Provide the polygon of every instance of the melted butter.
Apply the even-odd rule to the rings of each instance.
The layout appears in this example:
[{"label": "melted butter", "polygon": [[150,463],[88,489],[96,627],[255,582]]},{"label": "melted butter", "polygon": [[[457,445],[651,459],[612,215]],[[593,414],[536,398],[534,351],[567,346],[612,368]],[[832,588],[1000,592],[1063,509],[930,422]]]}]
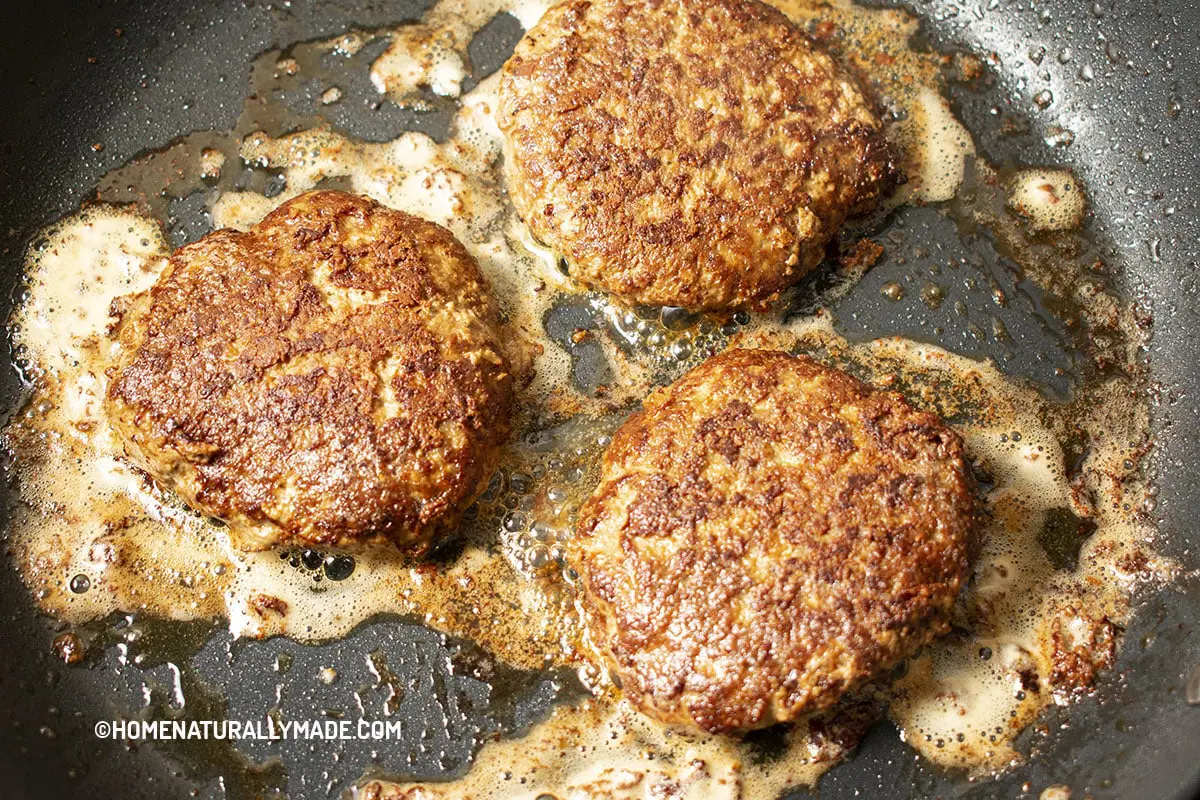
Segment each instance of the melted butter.
[{"label": "melted butter", "polygon": [[[415,132],[384,143],[362,143],[321,128],[275,137],[256,132],[237,141],[206,133],[193,177],[229,169],[222,154],[282,173],[287,188],[278,196],[224,190],[213,199],[215,224],[246,230],[282,201],[333,178],[384,204],[446,224],[477,258],[501,305],[517,356],[530,359],[536,378],[523,392],[517,437],[455,546],[428,562],[414,564],[382,549],[358,554],[352,576],[335,581],[292,551],[245,554],[232,549],[220,525],[193,513],[126,464],[102,414],[111,302],[152,285],[168,249],[157,222],[128,207],[94,206],[48,229],[28,255],[29,291],[13,320],[18,350],[35,385],[32,399],[6,430],[22,501],[10,532],[17,563],[43,609],[66,622],[83,623],[119,610],[176,619],[226,619],[239,637],[282,635],[310,641],[336,638],[377,613],[405,613],[436,629],[473,639],[502,659],[520,667],[575,666],[595,697],[557,711],[522,739],[489,743],[466,778],[439,786],[366,785],[363,792],[408,797],[652,797],[670,790],[684,797],[775,797],[789,787],[810,784],[851,751],[866,723],[885,707],[912,747],[938,763],[981,771],[1000,769],[1017,759],[1012,739],[1051,702],[1065,702],[1087,682],[1087,669],[1104,665],[1106,637],[1128,617],[1130,597],[1140,584],[1169,578],[1171,567],[1142,550],[1150,532],[1133,514],[1145,490],[1126,467],[1143,453],[1148,419],[1123,378],[1104,378],[1069,406],[1054,405],[989,364],[971,361],[931,345],[893,339],[851,344],[835,333],[827,312],[786,322],[776,314],[725,320],[627,308],[604,296],[584,293],[557,269],[557,256],[532,238],[504,198],[494,75],[463,96],[450,136],[443,144]],[[656,725],[632,710],[590,661],[574,604],[574,575],[562,554],[610,433],[645,393],[726,346],[769,346],[810,353],[951,419],[987,479],[987,520],[972,578],[956,614],[958,632],[925,648],[895,683],[868,687],[827,715],[772,733],[773,739],[703,736]],[[1101,290],[1040,267],[1037,252],[1020,237],[1021,221],[1001,216],[1006,202],[1039,230],[1072,216],[1037,194],[1038,173],[1021,173],[1006,183],[974,154],[971,136],[954,118],[937,88],[943,59],[907,46],[917,21],[901,10],[864,10],[850,4],[778,0],[779,7],[864,72],[894,112],[889,134],[903,147],[909,180],[900,201],[933,202],[953,198],[970,165],[1000,199],[965,214],[1009,242],[1022,266],[1049,286],[1063,280],[1084,312],[1131,333],[1131,314]],[[377,86],[398,102],[411,102],[421,89],[450,98],[461,94],[470,35],[498,11],[508,10],[529,28],[545,4],[480,1],[434,6],[422,24],[393,30],[391,46],[371,68]],[[1095,526],[1070,569],[1053,563],[1041,538],[1051,517],[1068,513]],[[573,382],[573,347],[596,341],[613,373],[609,386],[585,393]],[[545,330],[546,315],[561,303],[583,303],[600,323],[563,343]],[[1068,471],[1061,443],[1081,431],[1091,446],[1081,468]],[[362,41],[343,36],[329,46],[354,51]],[[123,188],[136,178],[119,171],[107,182]]]},{"label": "melted butter", "polygon": [[906,137],[925,140],[925,147],[908,148],[907,174],[915,177],[902,189],[901,196],[913,201],[934,202],[947,201],[954,197],[963,181],[965,164],[975,153],[974,144],[969,132],[953,115],[945,98],[930,88],[923,88],[918,94],[904,130]]},{"label": "melted butter", "polygon": [[1025,169],[1012,178],[1008,205],[1018,213],[1027,218],[1036,230],[1047,231],[1067,230],[1080,227],[1083,223],[1087,208],[1083,190],[1070,172],[1066,170],[1042,169]]},{"label": "melted butter", "polygon": [[12,320],[17,357],[27,362],[34,376],[50,380],[61,378],[97,348],[108,324],[111,301],[121,295],[143,291],[153,284],[167,254],[167,245],[158,224],[141,216],[100,206],[85,209],[77,215],[44,231],[31,248],[25,274],[28,291]]},{"label": "melted butter", "polygon": [[426,89],[441,97],[458,98],[469,70],[468,46],[475,32],[499,13],[508,13],[515,17],[525,30],[529,30],[553,2],[546,0],[475,0],[469,3],[439,3],[428,11],[421,23],[403,26],[389,33],[390,45],[371,68],[371,78],[377,89],[399,104],[421,106],[419,91]]},{"label": "melted butter", "polygon": [[[669,797],[685,800],[735,800],[748,796],[774,797],[787,787],[812,783],[831,764],[844,755],[845,749],[826,733],[816,736],[806,728],[797,728],[788,739],[786,756],[771,759],[770,768],[756,762],[751,750],[728,738],[688,734],[665,729],[647,720],[622,701],[607,698],[556,709],[550,718],[524,737],[486,745],[473,770],[466,778],[448,783],[399,785],[373,781],[360,786],[356,796],[393,800],[420,798],[427,800],[493,800],[497,798],[534,798],[547,795],[566,799],[603,798],[611,800]],[[757,787],[750,796],[747,787]]]}]

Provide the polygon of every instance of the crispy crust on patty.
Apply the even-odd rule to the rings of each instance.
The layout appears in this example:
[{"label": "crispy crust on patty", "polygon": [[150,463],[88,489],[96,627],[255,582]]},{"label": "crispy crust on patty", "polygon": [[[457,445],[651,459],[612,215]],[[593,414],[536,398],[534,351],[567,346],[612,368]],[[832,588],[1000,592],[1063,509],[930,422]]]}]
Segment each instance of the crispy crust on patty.
[{"label": "crispy crust on patty", "polygon": [[499,446],[508,436],[513,379],[498,340],[498,315],[475,261],[448,229],[343,192],[309,192],[284,204],[246,233],[222,229],[176,251],[153,289],[123,301],[106,408],[131,458],[201,512],[225,520],[237,545],[253,550],[289,542],[339,545],[381,539],[418,552],[452,527],[493,471]]},{"label": "crispy crust on patty", "polygon": [[867,211],[896,182],[892,155],[872,103],[848,72],[775,9],[754,0],[569,0],[550,9],[520,43],[502,73],[498,121],[506,137],[507,182],[512,201],[534,234],[564,255],[573,277],[634,302],[702,310],[762,307],[821,262],[826,245],[848,215]]},{"label": "crispy crust on patty", "polygon": [[604,457],[600,483],[581,511],[570,559],[582,577],[583,603],[590,634],[629,699],[646,713],[661,720],[722,732],[760,728],[827,707],[947,629],[949,613],[968,575],[968,548],[975,522],[974,488],[960,439],[936,416],[808,358],[761,350],[733,350],[714,357],[648,398],[643,409],[621,426]]}]

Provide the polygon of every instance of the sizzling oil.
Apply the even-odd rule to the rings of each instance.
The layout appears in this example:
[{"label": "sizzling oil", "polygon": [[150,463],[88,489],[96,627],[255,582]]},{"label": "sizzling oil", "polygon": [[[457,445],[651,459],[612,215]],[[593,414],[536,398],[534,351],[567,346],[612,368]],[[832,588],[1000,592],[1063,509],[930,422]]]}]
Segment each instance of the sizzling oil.
[{"label": "sizzling oil", "polygon": [[[133,205],[94,204],[45,231],[27,257],[28,292],[12,322],[17,350],[33,383],[32,399],[7,429],[22,504],[10,535],[22,574],[45,611],[78,625],[120,611],[180,620],[225,618],[239,637],[285,635],[310,642],[338,637],[377,613],[401,613],[476,642],[515,667],[575,667],[594,697],[559,709],[523,739],[487,745],[467,778],[420,790],[429,797],[650,796],[670,785],[692,797],[772,797],[794,785],[810,784],[852,750],[865,725],[885,709],[914,748],[938,763],[986,773],[1017,761],[1012,739],[1051,702],[1066,702],[1110,662],[1135,589],[1170,574],[1145,548],[1151,532],[1137,515],[1145,490],[1136,476],[1148,429],[1134,358],[1140,338],[1135,312],[1084,275],[1083,193],[1069,173],[1033,170],[1001,173],[976,158],[970,134],[954,118],[938,87],[947,60],[909,47],[916,21],[904,12],[779,0],[779,7],[870,77],[891,110],[891,134],[904,148],[909,179],[897,202],[943,202],[961,227],[988,231],[1086,327],[1108,332],[1091,377],[1068,404],[1055,404],[993,366],[900,338],[851,344],[836,333],[822,306],[847,291],[866,267],[851,262],[804,315],[740,315],[727,319],[627,308],[575,286],[515,215],[504,197],[494,75],[463,94],[469,71],[466,49],[474,30],[505,9],[529,27],[544,4],[478,0],[461,15],[437,5],[420,25],[348,35],[258,60],[255,81],[288,81],[330,52],[353,57],[367,38],[386,37],[390,46],[371,68],[371,79],[395,102],[414,106],[458,98],[451,136],[442,143],[415,132],[381,143],[361,142],[320,127],[288,134],[251,101],[233,135],[200,134],[107,177],[100,197]],[[963,436],[984,480],[988,525],[951,634],[914,657],[897,679],[869,687],[822,717],[745,740],[664,729],[633,712],[587,657],[564,550],[609,434],[647,392],[724,347],[753,345],[810,353],[945,416]],[[215,227],[247,228],[288,197],[331,183],[448,226],[474,254],[492,284],[514,343],[531,360],[536,377],[524,393],[517,437],[454,548],[418,565],[382,550],[348,556],[295,550],[249,554],[233,550],[219,523],[200,517],[127,465],[100,409],[112,343],[106,334],[111,300],[151,286],[170,249],[160,224],[172,201],[207,188]],[[403,786],[365,783],[361,793],[402,796]],[[231,181],[235,163],[254,166],[257,181]]]}]

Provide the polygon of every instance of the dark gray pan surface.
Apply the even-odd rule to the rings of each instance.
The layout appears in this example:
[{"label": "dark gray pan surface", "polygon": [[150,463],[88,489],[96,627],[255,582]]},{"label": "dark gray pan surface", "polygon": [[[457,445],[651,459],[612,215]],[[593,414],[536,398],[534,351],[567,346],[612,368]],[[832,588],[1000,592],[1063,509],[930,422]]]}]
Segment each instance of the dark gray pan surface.
[{"label": "dark gray pan surface", "polygon": [[[285,784],[289,797],[334,797],[374,761],[382,774],[426,778],[462,773],[477,742],[495,731],[521,731],[573,684],[497,668],[468,647],[402,621],[382,620],[324,648],[281,640],[238,644],[204,626],[135,626],[141,638],[122,647],[119,623],[111,626],[112,643],[84,666],[66,669],[50,658],[54,626],[36,616],[12,569],[0,570],[4,626],[0,656],[0,797],[119,797],[249,797]],[[1162,549],[1193,567],[1200,538],[1200,412],[1197,401],[1200,344],[1197,198],[1200,122],[1199,9],[1186,3],[1140,4],[1085,1],[932,0],[917,5],[931,43],[1000,55],[981,91],[955,90],[957,108],[992,162],[1069,163],[1091,191],[1098,237],[1126,269],[1129,291],[1152,308],[1156,333],[1149,356],[1160,386],[1155,403]],[[107,170],[192,130],[231,128],[247,90],[247,65],[259,52],[357,27],[393,23],[419,15],[421,3],[197,2],[69,3],[51,0],[5,14],[5,46],[0,52],[0,228],[3,232],[2,297],[18,282],[22,247],[37,228],[76,208]],[[1200,784],[1200,708],[1185,705],[1182,685],[1200,661],[1200,581],[1191,575],[1141,609],[1116,668],[1093,698],[1047,719],[1048,734],[1027,733],[1025,744],[1038,752],[1028,765],[996,781],[970,782],[925,766],[885,723],[874,728],[855,759],[831,772],[821,784],[821,797],[1015,797],[1060,782],[1100,798],[1189,798]],[[281,683],[285,708],[304,718],[324,709],[354,711],[352,693],[359,688],[369,713],[378,716],[391,690],[368,673],[366,655],[381,650],[404,693],[398,714],[414,721],[404,741],[363,746],[241,745],[257,769],[227,748],[126,747],[93,738],[93,723],[142,705],[144,684],[153,687],[151,704],[171,703],[171,660],[192,661],[183,689],[190,718],[261,718]],[[883,300],[878,286],[901,275],[900,265],[885,260],[836,309],[842,331],[853,337],[897,333],[927,337],[933,325],[946,325],[941,344],[982,355],[959,321],[934,319],[912,292],[901,304]],[[1022,346],[1009,367],[1059,395],[1071,388],[1050,378],[1055,365],[1070,367],[1070,350],[1029,286],[1005,320]],[[447,114],[415,114],[390,107],[368,112],[364,103],[373,92],[361,77],[331,114],[332,123],[360,137],[382,140],[405,128],[443,130]],[[997,279],[1016,281],[988,248],[959,243],[936,211],[903,212],[907,240],[972,247]],[[477,67],[495,66],[520,32],[512,20],[500,20],[473,53]],[[196,202],[174,206],[176,243],[205,232]],[[991,108],[1030,118],[1030,134],[999,137]],[[1072,147],[1053,151],[1041,139],[1047,128],[1059,121],[1077,133]],[[20,381],[5,367],[2,407],[18,402]],[[1042,72],[1050,72],[1054,103],[1039,111],[1031,98],[1046,85]],[[323,666],[336,666],[342,677],[330,687],[314,680]],[[280,652],[293,657],[285,674],[276,669]],[[146,662],[122,664],[144,651]],[[1028,57],[1045,49],[1040,65]]]}]

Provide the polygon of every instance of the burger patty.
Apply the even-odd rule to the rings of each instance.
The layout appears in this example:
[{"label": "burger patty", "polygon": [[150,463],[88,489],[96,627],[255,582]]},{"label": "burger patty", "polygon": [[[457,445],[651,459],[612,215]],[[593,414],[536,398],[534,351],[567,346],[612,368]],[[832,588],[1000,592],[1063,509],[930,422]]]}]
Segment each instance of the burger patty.
[{"label": "burger patty", "polygon": [[874,106],[854,77],[775,9],[755,0],[568,0],[551,8],[524,38],[502,70],[498,122],[506,138],[507,184],[515,207],[538,238],[560,252],[575,278],[637,303],[703,310],[761,308],[821,262],[826,245],[848,215],[868,211],[896,180],[893,157]]},{"label": "burger patty", "polygon": [[731,350],[702,364],[669,387],[658,390],[617,432],[603,459],[600,483],[582,509],[569,557],[581,576],[582,602],[591,638],[630,701],[654,718],[717,732],[755,729],[821,710],[947,630],[949,613],[969,573],[968,547],[976,521],[974,486],[959,437],[933,414],[913,409],[899,394],[881,391],[810,359],[765,350]]},{"label": "burger patty", "polygon": [[498,314],[474,259],[446,228],[347,193],[319,190],[288,201],[247,232],[221,229],[177,250],[152,290],[119,301],[114,365],[108,369],[107,413],[130,458],[199,511],[226,521],[236,546],[254,550],[290,542],[331,545],[380,540],[417,552],[452,528],[489,477],[508,433],[513,380],[500,343]]}]

